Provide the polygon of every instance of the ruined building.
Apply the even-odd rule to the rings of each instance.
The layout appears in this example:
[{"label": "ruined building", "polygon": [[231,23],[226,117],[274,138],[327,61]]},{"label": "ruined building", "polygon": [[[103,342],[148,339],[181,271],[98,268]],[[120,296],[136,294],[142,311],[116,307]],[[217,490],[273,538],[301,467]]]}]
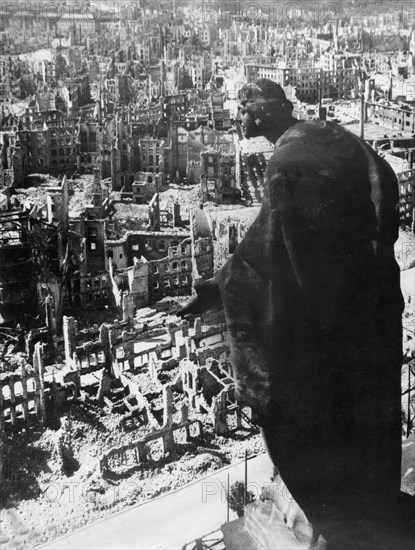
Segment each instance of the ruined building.
[{"label": "ruined building", "polygon": [[[113,296],[117,305],[122,307],[123,315],[125,319],[134,317],[136,310],[155,302],[168,295],[182,295],[190,293],[193,281],[199,278],[207,279],[213,275],[213,244],[211,236],[204,237],[181,230],[160,232],[129,232],[122,241],[106,243],[110,260],[109,269]],[[118,262],[125,259],[122,268]],[[119,269],[113,269],[116,262]]]},{"label": "ruined building", "polygon": [[32,246],[29,237],[29,230],[28,215],[24,213],[2,212],[0,216],[0,263],[1,267],[0,276],[0,324],[13,322],[19,320],[28,315],[33,315],[36,306],[35,297],[35,285]]},{"label": "ruined building", "polygon": [[226,147],[224,145],[216,149],[211,149],[200,154],[201,164],[201,188],[204,201],[211,200],[218,203],[235,201],[237,189],[236,184],[235,157],[234,147],[230,146]]}]

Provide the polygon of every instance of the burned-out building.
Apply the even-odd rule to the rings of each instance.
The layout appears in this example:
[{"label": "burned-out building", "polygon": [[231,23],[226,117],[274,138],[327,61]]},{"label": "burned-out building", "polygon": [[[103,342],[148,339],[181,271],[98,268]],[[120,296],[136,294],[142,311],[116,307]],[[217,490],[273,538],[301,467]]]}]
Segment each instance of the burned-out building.
[{"label": "burned-out building", "polygon": [[200,156],[201,162],[201,187],[202,195],[204,200],[211,200],[219,203],[226,202],[232,202],[236,196],[236,180],[235,157],[234,149],[231,145],[227,146],[223,145],[216,149],[212,149],[202,152]]},{"label": "burned-out building", "polygon": [[148,139],[139,139],[140,159],[141,171],[157,174],[164,174],[164,140]]},{"label": "burned-out building", "polygon": [[[73,174],[77,165],[77,131],[74,119],[66,119],[56,120],[55,125],[48,125],[42,118],[32,122],[30,130],[7,132],[2,132],[2,162],[3,180],[23,182],[29,173]],[[11,172],[9,176],[7,171]]]},{"label": "burned-out building", "polygon": [[[114,268],[113,258],[109,256],[110,265],[109,270],[114,290],[114,295],[117,305],[122,306],[122,297],[120,291],[124,291],[133,295],[132,300],[137,308],[157,301],[165,296],[187,294],[191,291],[193,281],[198,278],[206,279],[213,275],[213,245],[211,237],[194,237],[185,231],[172,231],[158,232],[151,231],[147,232],[129,232],[121,241],[109,241],[105,244],[113,257],[116,249],[116,256],[123,256],[123,264]],[[133,280],[135,285],[136,290],[133,290]]]},{"label": "burned-out building", "polygon": [[403,227],[411,228],[414,233],[415,231],[415,170],[409,170],[398,174],[399,192],[400,190],[399,206],[400,222]]},{"label": "burned-out building", "polygon": [[163,184],[163,173],[145,172],[141,171],[136,174],[132,187],[132,196],[134,204],[144,204],[149,202],[156,192],[160,190]]},{"label": "burned-out building", "polygon": [[63,244],[65,240],[65,228],[57,222],[48,222],[36,217],[36,212],[15,210],[0,212],[0,253],[1,259],[0,282],[0,324],[14,324],[19,323],[24,327],[31,327],[46,322],[52,333],[56,330],[56,322],[62,316],[62,306],[64,275],[66,268],[66,261],[63,250]]},{"label": "burned-out building", "polygon": [[211,98],[211,112],[212,126],[215,130],[226,131],[230,129],[231,127],[230,113],[229,109],[224,109],[224,99],[222,93],[212,93]]},{"label": "burned-out building", "polygon": [[201,162],[199,161],[190,160],[187,162],[186,173],[186,179],[187,183],[192,184],[197,184],[200,182],[201,172]]},{"label": "burned-out building", "polygon": [[35,352],[33,356],[33,366],[27,363],[23,358],[19,368],[15,372],[0,373],[0,435],[2,438],[6,429],[17,432],[22,429],[40,422],[44,423],[46,419],[45,392],[44,383],[44,372],[43,367],[44,353],[42,344],[37,344],[35,348]]},{"label": "burned-out building", "polygon": [[188,110],[188,97],[187,92],[183,92],[173,95],[167,95],[163,100],[163,114],[166,119],[182,119]]},{"label": "burned-out building", "polygon": [[22,184],[26,179],[31,170],[31,137],[29,132],[25,131],[18,131],[16,126],[9,131],[0,132],[0,188],[7,187],[14,187]]},{"label": "burned-out building", "polygon": [[34,268],[32,244],[30,240],[28,214],[19,212],[1,212],[0,218],[0,324],[23,320],[24,316],[33,314],[36,309],[35,273]]},{"label": "burned-out building", "polygon": [[107,273],[103,271],[92,273],[84,273],[77,271],[72,274],[69,284],[68,298],[65,303],[66,307],[78,308],[88,306],[94,308],[98,306],[104,305],[109,303],[110,291],[110,284]]}]

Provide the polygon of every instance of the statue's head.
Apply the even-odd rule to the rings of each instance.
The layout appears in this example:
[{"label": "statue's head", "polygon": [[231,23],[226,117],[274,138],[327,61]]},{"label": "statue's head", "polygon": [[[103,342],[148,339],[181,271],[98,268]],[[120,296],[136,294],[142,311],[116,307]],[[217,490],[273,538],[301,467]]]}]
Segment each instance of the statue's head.
[{"label": "statue's head", "polygon": [[260,79],[252,83],[247,84],[239,91],[238,96],[240,103],[240,118],[244,134],[247,139],[262,135],[270,138],[270,134],[275,134],[275,130],[280,126],[285,129],[289,120],[292,120],[293,105],[286,97],[285,93],[281,86],[274,82],[268,79]]}]

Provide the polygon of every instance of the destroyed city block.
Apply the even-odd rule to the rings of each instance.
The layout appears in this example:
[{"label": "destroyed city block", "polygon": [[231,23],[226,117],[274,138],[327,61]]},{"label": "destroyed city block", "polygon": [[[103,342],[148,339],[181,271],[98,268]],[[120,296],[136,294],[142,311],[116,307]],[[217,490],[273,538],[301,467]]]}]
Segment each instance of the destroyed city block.
[{"label": "destroyed city block", "polygon": [[[352,1],[323,5],[262,3],[144,0],[129,2],[104,0],[89,5],[73,2],[30,2],[0,5],[0,484],[0,543],[3,548],[36,548],[142,502],[146,505],[214,472],[224,478],[223,517],[181,535],[179,548],[189,550],[207,548],[311,548],[307,512],[288,499],[269,498],[261,485],[272,477],[271,465],[257,483],[250,479],[250,463],[266,452],[255,411],[237,400],[228,326],[222,308],[180,315],[201,282],[213,278],[235,252],[262,208],[266,167],[275,147],[263,137],[245,140],[238,119],[238,90],[263,77],[280,84],[293,106],[296,119],[334,121],[361,138],[391,165],[399,186],[399,238],[395,244],[404,300],[402,386],[402,491],[413,500],[415,493],[415,331],[413,307],[415,299],[415,19],[410,3]],[[244,459],[248,470],[230,481],[253,482],[231,499],[224,475]],[[193,513],[205,516],[201,498]],[[150,548],[168,548],[155,537]],[[160,524],[173,520],[161,515]]]}]

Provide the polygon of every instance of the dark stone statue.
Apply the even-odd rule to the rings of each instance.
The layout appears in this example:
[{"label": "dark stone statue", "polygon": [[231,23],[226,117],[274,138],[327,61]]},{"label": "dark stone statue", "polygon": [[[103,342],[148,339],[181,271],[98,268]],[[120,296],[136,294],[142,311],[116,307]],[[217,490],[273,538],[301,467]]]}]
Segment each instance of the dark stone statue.
[{"label": "dark stone statue", "polygon": [[263,205],[258,216],[231,258],[213,279],[196,285],[197,293],[183,309],[182,314],[203,312],[220,301],[224,309],[231,342],[231,358],[236,376],[236,390],[239,401],[252,407],[257,416],[272,460],[293,496],[316,528],[327,539],[327,549],[344,549],[346,536],[352,548],[358,548],[358,526],[365,522],[390,522],[398,509],[400,496],[401,428],[400,382],[402,358],[401,316],[403,309],[399,269],[394,257],[394,244],[398,236],[398,185],[391,167],[360,139],[336,124],[324,121],[298,121],[292,117],[292,106],[279,86],[271,81],[262,79],[244,87],[240,94],[242,124],[246,138],[263,135],[275,144],[275,150],[267,166]]}]

